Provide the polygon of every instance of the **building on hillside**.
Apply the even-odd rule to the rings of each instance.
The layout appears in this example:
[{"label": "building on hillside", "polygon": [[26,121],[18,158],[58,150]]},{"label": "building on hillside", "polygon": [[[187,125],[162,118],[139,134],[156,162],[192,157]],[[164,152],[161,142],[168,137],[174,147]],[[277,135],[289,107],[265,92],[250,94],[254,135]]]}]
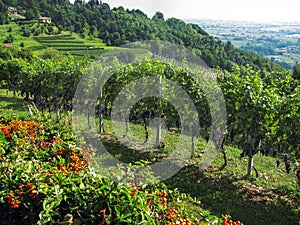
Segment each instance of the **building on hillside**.
[{"label": "building on hillside", "polygon": [[52,21],[52,19],[48,17],[41,17],[37,20],[41,23],[51,23]]}]

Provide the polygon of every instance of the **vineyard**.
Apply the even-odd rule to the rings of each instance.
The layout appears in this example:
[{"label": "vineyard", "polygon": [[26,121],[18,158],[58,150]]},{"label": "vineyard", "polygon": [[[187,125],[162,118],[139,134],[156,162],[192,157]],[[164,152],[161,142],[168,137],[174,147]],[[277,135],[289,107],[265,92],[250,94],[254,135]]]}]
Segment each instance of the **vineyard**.
[{"label": "vineyard", "polygon": [[[72,54],[76,59],[81,60],[85,57],[95,59],[104,53],[108,50],[114,48],[106,46],[100,39],[96,38],[83,38],[76,34],[70,34],[70,32],[63,32],[62,34],[50,35],[44,35],[46,34],[38,35],[34,35],[24,36],[23,26],[22,22],[18,24],[13,22],[6,25],[0,25],[0,32],[10,34],[14,38],[13,43],[14,46],[18,46],[23,45],[25,49],[32,51],[35,55],[40,55],[48,51],[48,48],[56,49],[65,55]],[[4,41],[5,37],[4,35],[0,37],[0,41]],[[32,23],[35,24],[35,22]]]},{"label": "vineyard", "polygon": [[[3,94],[7,91],[14,96],[21,96],[22,100],[12,103],[13,96],[2,96],[1,123],[1,174],[0,201],[1,219],[9,224],[19,223],[26,224],[38,223],[43,224],[119,224],[123,223],[136,224],[142,223],[155,224],[242,224],[273,224],[299,224],[299,126],[299,82],[286,71],[256,71],[249,67],[233,66],[231,71],[213,70],[214,77],[206,78],[204,74],[187,69],[187,59],[194,60],[193,55],[174,47],[178,63],[158,61],[153,52],[167,52],[159,42],[153,42],[146,45],[138,44],[141,48],[128,51],[114,51],[100,62],[76,61],[70,56],[60,60],[35,58],[30,53],[1,47],[2,56],[0,63]],[[175,150],[181,135],[192,152],[179,172],[158,184],[150,169],[143,177],[136,177],[134,171],[139,166],[162,161]],[[123,138],[136,138],[146,143],[156,138],[151,129],[156,126],[151,119],[159,118],[164,120],[166,133],[153,151],[139,151],[124,144],[113,127],[113,117],[110,110],[115,100],[125,87],[130,91],[121,97],[127,100],[120,104],[121,112],[129,115],[128,120],[120,121]],[[92,165],[93,147],[76,141],[76,133],[87,133],[96,127],[96,139],[102,141],[112,156],[131,166],[104,170],[107,176],[99,175]],[[78,50],[83,43],[77,42],[68,35],[62,35],[59,39],[39,37],[40,44],[59,46],[60,39],[66,43],[64,49]],[[204,170],[198,170],[208,144],[213,144],[219,150],[216,159]],[[150,96],[157,82],[162,96],[167,92],[165,101],[159,97],[147,97],[138,101],[128,110],[126,103],[138,97],[139,92]],[[195,117],[186,101],[177,89],[169,88],[175,82],[192,100],[199,117]],[[226,104],[227,124],[222,121],[223,114],[214,114],[222,104],[221,91]],[[183,116],[169,103],[173,98],[185,111]],[[14,104],[16,111],[29,111],[21,120],[18,114],[8,113]],[[206,98],[209,92],[218,100],[211,103]],[[111,75],[103,80],[97,76],[101,73]],[[95,109],[94,114],[83,114],[89,108]],[[215,137],[221,134],[225,137],[222,143]],[[76,127],[76,119],[83,122],[84,126]],[[215,130],[211,129],[213,118],[217,121]],[[151,177],[146,183],[141,179],[147,175]],[[194,121],[199,121],[199,126],[195,132]],[[142,81],[132,86],[128,85],[136,80]],[[122,184],[124,177],[132,182]],[[144,46],[153,50],[145,53]],[[76,113],[72,117],[68,114],[71,110]],[[118,183],[110,177],[118,177]],[[106,83],[99,89],[96,85]],[[143,61],[134,61],[142,56]],[[173,81],[167,84],[163,79]],[[186,121],[181,118],[193,118]]]},{"label": "vineyard", "polygon": [[[168,225],[300,225],[300,64],[295,62],[293,71],[289,71],[276,62],[255,53],[243,50],[208,33],[198,25],[172,17],[166,12],[156,12],[152,17],[138,9],[127,9],[123,7],[113,7],[100,0],[0,0],[0,225],[97,225],[123,225],[127,224]],[[273,24],[260,27],[265,31],[255,35],[255,40],[268,41],[263,33],[276,37],[271,44],[297,43],[296,30],[291,33],[287,32],[284,40],[279,40]],[[233,29],[229,32],[250,37],[247,28]],[[185,11],[186,6],[196,8],[197,4],[185,4],[177,13]],[[281,46],[280,54],[292,50]],[[229,6],[225,11],[236,10]]]},{"label": "vineyard", "polygon": [[100,47],[86,44],[83,40],[77,39],[75,37],[70,34],[67,34],[63,35],[47,36],[43,36],[35,37],[34,39],[43,45],[43,46],[53,48],[66,54],[70,54],[74,56],[82,58],[85,56],[94,58],[97,56],[99,56],[105,52],[104,47]]},{"label": "vineyard", "polygon": [[[279,220],[283,224],[297,224],[298,218],[295,210],[299,199],[297,195],[297,187],[290,185],[296,181],[294,176],[285,174],[285,170],[282,165],[278,169],[274,167],[274,158],[265,156],[256,158],[257,167],[262,171],[259,179],[250,182],[242,178],[247,161],[239,159],[240,150],[229,146],[225,147],[228,153],[228,166],[226,170],[219,170],[223,163],[222,155],[218,156],[211,168],[204,173],[197,172],[197,165],[206,144],[205,140],[201,139],[197,148],[194,159],[190,161],[190,165],[175,176],[158,185],[142,188],[134,186],[112,186],[112,181],[105,177],[96,177],[93,171],[88,168],[83,156],[83,149],[76,144],[71,128],[68,124],[68,116],[64,117],[58,125],[46,114],[42,117],[34,116],[36,123],[25,120],[31,117],[27,109],[22,106],[22,101],[15,102],[10,91],[8,100],[4,101],[6,93],[2,92],[0,97],[2,104],[0,113],[2,117],[1,128],[1,149],[6,151],[1,153],[1,201],[0,206],[2,211],[8,214],[1,214],[1,221],[11,221],[10,223],[32,224],[41,218],[44,223],[55,224],[68,221],[72,224],[94,224],[97,220],[101,224],[108,222],[126,221],[130,223],[141,221],[156,224],[157,218],[164,224],[172,224],[186,219],[187,224],[234,224],[231,220],[241,220],[245,224],[258,224],[264,221],[267,225]],[[110,152],[121,160],[133,162],[142,158],[114,140],[110,121],[105,121],[105,134],[102,139]],[[176,144],[176,135],[171,133],[165,139],[167,147]],[[143,133],[143,126],[131,124],[136,136]],[[17,110],[23,111],[23,121],[15,121],[20,116]],[[280,200],[275,206],[269,195]],[[260,201],[267,201],[271,206],[261,205]],[[227,214],[231,214],[233,218],[222,219]],[[245,212],[242,206],[246,204],[249,210]],[[144,216],[144,220],[140,220],[136,215]],[[149,159],[160,156],[154,153]],[[102,193],[110,193],[105,198]],[[254,190],[265,190],[259,193]],[[10,110],[14,104],[15,110]],[[6,171],[9,166],[11,172]],[[123,201],[116,202],[117,198]],[[127,206],[130,201],[132,206]],[[289,185],[289,189],[283,188]],[[294,202],[291,206],[290,200]],[[251,218],[255,213],[256,217]]]}]

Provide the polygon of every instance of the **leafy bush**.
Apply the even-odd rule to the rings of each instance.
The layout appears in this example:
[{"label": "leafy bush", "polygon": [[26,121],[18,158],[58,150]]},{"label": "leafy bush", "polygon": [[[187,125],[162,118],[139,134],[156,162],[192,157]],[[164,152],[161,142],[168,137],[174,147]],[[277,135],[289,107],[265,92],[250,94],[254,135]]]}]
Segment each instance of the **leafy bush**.
[{"label": "leafy bush", "polygon": [[[185,224],[200,223],[192,214],[181,205],[181,196],[177,190],[167,190],[163,184],[153,185],[118,184],[107,177],[97,175],[93,169],[89,167],[89,153],[91,149],[77,145],[67,119],[55,125],[48,117],[48,121],[19,121],[15,120],[8,122],[0,120],[0,212],[0,220],[2,225],[11,224],[139,224],[143,223],[152,224]],[[129,175],[131,171],[125,171],[125,174]]]}]

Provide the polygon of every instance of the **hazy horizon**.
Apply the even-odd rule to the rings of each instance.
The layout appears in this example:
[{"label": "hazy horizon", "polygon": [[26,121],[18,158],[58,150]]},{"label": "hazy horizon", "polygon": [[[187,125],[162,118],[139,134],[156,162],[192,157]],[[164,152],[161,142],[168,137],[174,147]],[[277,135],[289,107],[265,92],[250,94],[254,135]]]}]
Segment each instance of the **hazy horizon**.
[{"label": "hazy horizon", "polygon": [[[146,13],[150,18],[158,11],[162,12],[166,18],[174,17],[185,20],[194,19],[220,20],[229,21],[275,22],[300,22],[300,0],[287,0],[283,3],[278,1],[264,0],[253,0],[249,1],[231,0],[224,1],[222,0],[212,0],[208,1],[198,0],[187,0],[183,1],[175,0],[166,0],[162,1],[156,0],[111,0],[101,0],[105,3],[109,4],[111,8],[115,7],[122,6],[126,9],[139,9]],[[74,3],[74,0],[70,1]]]}]

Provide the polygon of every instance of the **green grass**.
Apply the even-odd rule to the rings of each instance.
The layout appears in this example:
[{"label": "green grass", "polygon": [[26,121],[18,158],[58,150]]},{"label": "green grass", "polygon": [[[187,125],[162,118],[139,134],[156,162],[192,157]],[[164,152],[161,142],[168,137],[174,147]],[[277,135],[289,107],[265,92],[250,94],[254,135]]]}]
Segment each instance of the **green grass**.
[{"label": "green grass", "polygon": [[[101,39],[88,37],[84,38],[77,34],[68,32],[62,32],[62,34],[56,35],[47,35],[43,34],[39,36],[34,36],[26,37],[22,36],[21,27],[12,21],[10,24],[0,25],[0,43],[4,43],[3,42],[10,33],[14,38],[13,46],[20,46],[22,42],[25,48],[29,49],[36,55],[41,55],[50,47],[60,51],[66,55],[74,53],[75,58],[79,60],[86,56],[93,58],[95,58],[109,50],[115,48],[110,46],[106,46]],[[11,28],[13,30],[10,32],[6,32]]]},{"label": "green grass", "polygon": [[210,211],[211,213],[220,217],[224,214],[230,214],[234,220],[242,220],[246,225],[271,224],[300,224],[299,214],[300,210],[299,205],[300,201],[293,197],[299,190],[297,186],[295,176],[285,173],[283,166],[275,168],[275,158],[257,155],[254,162],[259,172],[259,178],[246,179],[247,158],[240,159],[239,156],[242,150],[226,146],[228,157],[228,166],[222,169],[223,161],[222,154],[220,154],[209,168],[202,172],[198,170],[199,158],[194,159],[195,163],[191,164],[169,179],[165,182],[169,188],[177,188],[182,192],[187,193],[201,201],[201,207]]},{"label": "green grass", "polygon": [[0,89],[0,118],[4,118],[5,120],[20,119],[27,119],[31,118],[29,112],[24,104],[23,100],[21,99],[19,95],[14,96],[12,91],[6,92],[6,90],[2,89]]},{"label": "green grass", "polygon": [[[21,43],[24,43],[25,47],[40,46],[41,44],[33,39],[34,38],[30,38],[22,36],[22,32],[20,31],[20,27],[15,23],[12,22],[12,23],[0,26],[0,43],[4,43],[3,42],[10,33],[14,38],[14,42],[13,45],[16,46],[20,46]],[[11,32],[7,32],[9,28],[13,28]]]},{"label": "green grass", "polygon": [[[175,175],[163,182],[171,189],[178,188],[182,193],[186,193],[195,198],[200,200],[201,204],[197,204],[187,199],[189,209],[195,212],[199,212],[199,216],[203,213],[202,209],[205,209],[214,215],[221,217],[226,214],[230,214],[234,220],[241,220],[245,225],[274,224],[300,224],[300,217],[299,219],[300,207],[299,188],[294,173],[286,174],[283,163],[277,168],[275,163],[276,159],[268,156],[255,155],[254,162],[260,176],[257,178],[253,175],[251,179],[246,178],[247,162],[247,158],[240,158],[241,150],[230,146],[226,146],[228,161],[228,165],[223,169],[223,156],[220,152],[211,166],[204,171],[199,171],[199,164],[201,160],[201,156],[206,146],[206,142],[200,138],[194,160],[189,161],[188,165]],[[125,147],[115,139],[115,136],[111,134],[112,130],[110,121],[105,122],[107,128],[102,140],[107,149],[117,158],[121,161],[128,163],[143,159],[152,162],[156,162],[167,156],[167,153],[171,153],[178,140],[178,134],[168,132],[164,140],[166,147],[163,149],[154,150],[150,153],[142,153]],[[135,137],[142,140],[144,136],[143,126],[130,124],[132,130]]]},{"label": "green grass", "polygon": [[[28,107],[24,100],[24,98],[18,93],[15,94],[11,91],[7,91],[4,89],[0,89],[0,119],[4,119],[5,121],[16,120],[30,120],[34,119],[35,115],[33,113],[33,117],[30,115]],[[56,117],[56,112],[51,110],[50,115],[51,119]],[[63,115],[67,114],[67,112],[62,112],[62,116]],[[48,111],[47,114],[49,113]]]},{"label": "green grass", "polygon": [[[286,174],[284,166],[282,164],[277,168],[275,165],[275,159],[271,157],[256,155],[254,161],[255,166],[260,174],[256,179],[253,174],[252,179],[246,179],[247,158],[240,159],[241,150],[231,146],[226,146],[228,161],[228,165],[223,169],[223,155],[219,153],[213,163],[204,171],[199,171],[199,165],[201,160],[201,156],[205,150],[206,141],[200,137],[197,147],[195,158],[189,161],[186,166],[173,176],[163,182],[171,189],[177,188],[181,193],[187,194],[184,200],[183,206],[194,212],[199,218],[209,215],[214,215],[220,218],[227,214],[231,215],[233,220],[240,220],[246,225],[258,225],[262,224],[269,225],[300,225],[300,194],[294,174]],[[157,162],[168,156],[174,149],[177,144],[179,134],[175,132],[167,132],[163,140],[165,144],[164,148],[156,149],[149,151],[141,151],[125,146],[121,143],[122,137],[117,139],[110,120],[105,120],[105,133],[101,134],[102,141],[109,152],[122,162],[129,163],[133,163],[139,160],[146,160],[150,162]],[[20,117],[25,117],[29,114],[19,98],[15,98],[10,91],[6,98],[5,90],[0,90],[1,109],[0,115]],[[144,141],[144,130],[141,124],[129,124],[133,137],[140,141]],[[155,139],[155,130],[151,130],[150,135],[149,142]]]}]

